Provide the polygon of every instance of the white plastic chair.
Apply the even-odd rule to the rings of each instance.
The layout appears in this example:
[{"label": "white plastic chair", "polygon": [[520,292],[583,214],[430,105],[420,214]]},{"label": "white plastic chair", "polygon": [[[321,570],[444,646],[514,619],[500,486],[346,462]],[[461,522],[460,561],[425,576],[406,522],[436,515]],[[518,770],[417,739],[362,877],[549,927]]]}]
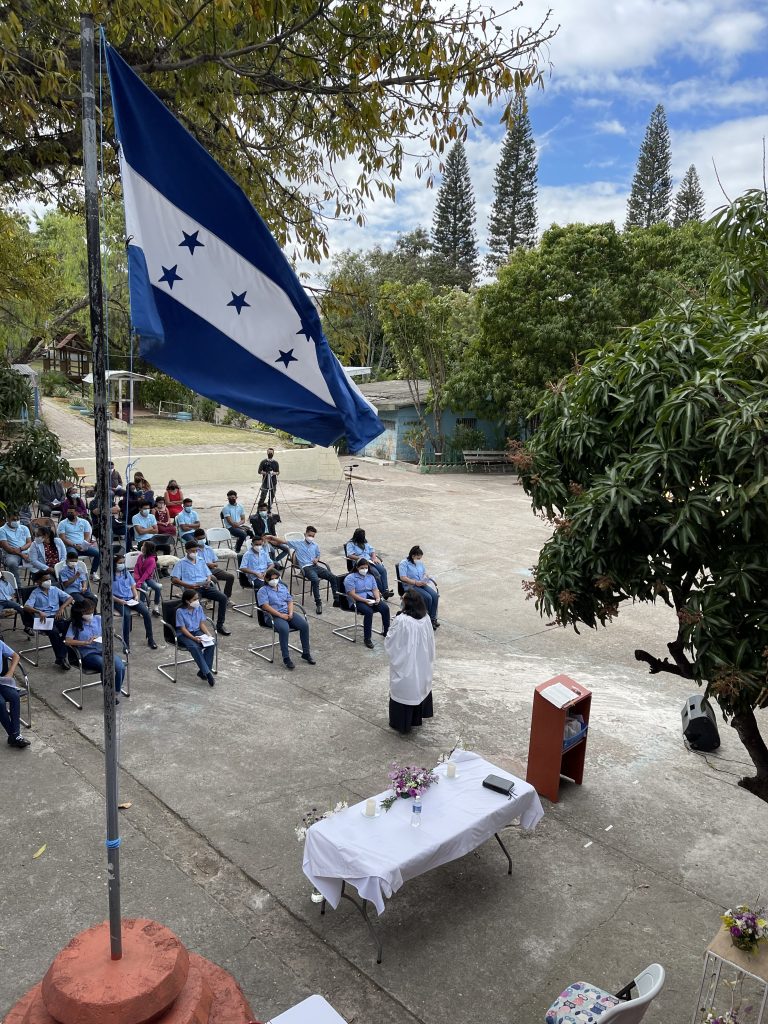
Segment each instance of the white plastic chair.
[{"label": "white plastic chair", "polygon": [[[211,528],[206,531],[206,538],[207,542],[214,550],[218,559],[237,559],[237,554],[231,546],[231,535],[226,528]],[[217,547],[215,545],[225,543],[226,547]]]},{"label": "white plastic chair", "polygon": [[[601,1024],[638,1024],[644,1017],[652,1001],[660,991],[665,981],[665,969],[659,964],[654,963],[650,965],[617,994],[622,1001],[593,1018]],[[580,1007],[581,1017],[574,1016],[569,1008],[562,1008],[562,1013],[558,1009],[559,1000],[550,1008],[544,1020],[549,1024],[572,1024],[583,1019],[591,1019],[584,1016],[585,1009]],[[638,993],[635,998],[627,998],[634,987]],[[596,986],[589,986],[597,992],[607,993]]]}]

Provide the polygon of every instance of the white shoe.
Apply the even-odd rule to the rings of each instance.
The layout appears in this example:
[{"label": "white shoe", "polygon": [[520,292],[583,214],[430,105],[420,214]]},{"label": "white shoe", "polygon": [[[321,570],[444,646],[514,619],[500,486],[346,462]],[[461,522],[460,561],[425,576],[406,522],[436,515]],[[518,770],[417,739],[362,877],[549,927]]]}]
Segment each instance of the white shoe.
[{"label": "white shoe", "polygon": [[162,615],[162,610],[160,605],[156,604],[153,607],[152,611],[153,615],[158,616]]}]

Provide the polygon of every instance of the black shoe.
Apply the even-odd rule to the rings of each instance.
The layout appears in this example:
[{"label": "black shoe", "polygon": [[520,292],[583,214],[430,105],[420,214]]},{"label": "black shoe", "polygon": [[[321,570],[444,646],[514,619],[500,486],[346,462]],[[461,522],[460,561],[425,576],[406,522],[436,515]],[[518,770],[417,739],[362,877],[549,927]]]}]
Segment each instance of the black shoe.
[{"label": "black shoe", "polygon": [[212,687],[215,685],[215,678],[211,672],[209,675],[208,673],[207,679],[209,686]]},{"label": "black shoe", "polygon": [[341,603],[338,597],[339,596],[334,596],[333,601],[333,607],[337,608],[341,607]]},{"label": "black shoe", "polygon": [[295,666],[293,662],[289,657],[283,660],[285,668],[289,670],[294,670]]},{"label": "black shoe", "polygon": [[312,658],[311,654],[302,654],[301,657],[304,661],[311,665],[316,665],[316,661]]},{"label": "black shoe", "polygon": [[34,636],[34,630],[30,627],[24,627],[24,632],[28,637],[33,638]]},{"label": "black shoe", "polygon": [[69,671],[71,667],[67,661],[61,660],[56,660],[56,663],[62,671]]},{"label": "black shoe", "polygon": [[317,604],[316,602],[316,614],[321,616],[323,612],[323,608],[322,603],[318,602]]},{"label": "black shoe", "polygon": [[230,636],[231,632],[223,626],[216,626],[216,632],[224,636]]},{"label": "black shoe", "polygon": [[440,623],[438,621],[434,620],[432,622],[433,630],[435,630],[439,628],[440,627]]},{"label": "black shoe", "polygon": [[200,671],[198,671],[197,676],[202,679],[208,679],[207,674]]},{"label": "black shoe", "polygon": [[388,599],[394,596],[394,591],[390,589],[385,591],[383,595],[385,599]]},{"label": "black shoe", "polygon": [[157,643],[152,639],[148,639],[147,644],[150,649],[156,650],[158,647]]},{"label": "black shoe", "polygon": [[21,749],[22,748],[30,746],[30,741],[22,736],[20,735],[16,737],[8,737],[8,745]]},{"label": "black shoe", "polygon": [[374,644],[372,640],[370,639],[364,639],[364,646],[369,649],[374,649]]}]

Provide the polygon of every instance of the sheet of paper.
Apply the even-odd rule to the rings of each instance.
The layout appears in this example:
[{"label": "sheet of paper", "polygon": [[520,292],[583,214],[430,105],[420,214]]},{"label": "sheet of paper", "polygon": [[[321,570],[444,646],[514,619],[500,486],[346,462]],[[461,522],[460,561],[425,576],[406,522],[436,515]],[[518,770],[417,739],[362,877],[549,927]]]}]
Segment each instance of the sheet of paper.
[{"label": "sheet of paper", "polygon": [[215,645],[215,639],[207,635],[203,635],[201,637],[202,647],[209,647]]},{"label": "sheet of paper", "polygon": [[103,642],[102,637],[103,636],[95,636],[97,637],[93,637],[92,642],[95,643],[101,644]]},{"label": "sheet of paper", "polygon": [[52,616],[40,621],[36,616],[33,622],[33,630],[49,631],[54,628],[54,619]]},{"label": "sheet of paper", "polygon": [[137,606],[139,603],[139,601],[135,599],[131,599],[126,601],[126,605],[130,607]]},{"label": "sheet of paper", "polygon": [[562,708],[573,700],[578,699],[579,694],[575,692],[561,683],[557,683],[552,685],[541,691],[541,695],[545,698],[557,708]]}]

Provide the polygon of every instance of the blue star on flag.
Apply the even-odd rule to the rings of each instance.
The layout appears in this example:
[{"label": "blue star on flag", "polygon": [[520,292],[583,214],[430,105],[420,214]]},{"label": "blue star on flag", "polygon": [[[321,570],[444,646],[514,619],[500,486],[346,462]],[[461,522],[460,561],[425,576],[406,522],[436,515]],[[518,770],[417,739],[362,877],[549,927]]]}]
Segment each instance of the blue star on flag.
[{"label": "blue star on flag", "polygon": [[168,284],[170,289],[172,290],[174,282],[184,280],[181,276],[177,274],[177,265],[175,265],[169,269],[162,265],[163,274],[159,280],[158,283],[164,282]]},{"label": "blue star on flag", "polygon": [[196,247],[204,247],[204,243],[198,240],[199,230],[189,234],[183,230],[182,233],[184,237],[182,242],[179,243],[179,246],[184,246],[188,247],[191,255],[193,255]]},{"label": "blue star on flag", "polygon": [[246,307],[250,308],[250,303],[247,302],[245,298],[247,291],[237,294],[232,291],[232,297],[231,301],[227,303],[227,306],[232,306],[236,308],[238,315],[240,315],[242,308]]},{"label": "blue star on flag", "polygon": [[312,335],[311,330],[307,324],[302,320],[301,325],[301,329],[296,332],[297,336],[301,335],[305,337],[307,341],[312,341]]},{"label": "blue star on flag", "polygon": [[293,349],[287,351],[279,350],[280,355],[274,362],[283,362],[286,369],[292,361],[299,361],[293,354]]}]

